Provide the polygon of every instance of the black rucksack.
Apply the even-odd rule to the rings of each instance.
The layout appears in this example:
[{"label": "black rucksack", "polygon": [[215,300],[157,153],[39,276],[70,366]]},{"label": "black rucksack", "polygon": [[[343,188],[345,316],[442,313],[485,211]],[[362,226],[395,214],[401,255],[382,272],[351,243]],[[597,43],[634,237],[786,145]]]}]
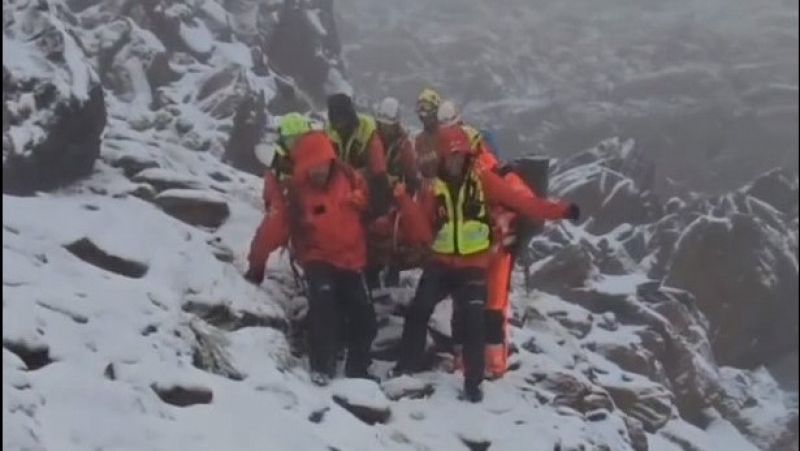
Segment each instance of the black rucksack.
[{"label": "black rucksack", "polygon": [[[530,156],[514,160],[506,165],[503,169],[505,171],[512,171],[522,178],[528,187],[535,193],[537,197],[544,198],[548,197],[548,183],[549,179],[548,175],[550,159],[539,156]],[[528,254],[527,250],[531,239],[542,231],[544,223],[537,221],[531,221],[524,218],[519,218],[516,227],[516,234],[517,240],[512,251],[513,260],[521,259],[522,264],[530,263],[525,261]]]}]

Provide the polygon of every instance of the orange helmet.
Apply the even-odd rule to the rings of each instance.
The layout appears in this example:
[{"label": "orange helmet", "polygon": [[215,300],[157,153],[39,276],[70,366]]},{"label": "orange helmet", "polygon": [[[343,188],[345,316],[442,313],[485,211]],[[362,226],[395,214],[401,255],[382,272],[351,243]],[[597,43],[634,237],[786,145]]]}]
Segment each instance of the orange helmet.
[{"label": "orange helmet", "polygon": [[444,156],[450,154],[455,153],[472,154],[472,147],[469,137],[460,125],[455,124],[450,126],[440,128],[437,133],[437,144],[439,149],[440,155]]}]

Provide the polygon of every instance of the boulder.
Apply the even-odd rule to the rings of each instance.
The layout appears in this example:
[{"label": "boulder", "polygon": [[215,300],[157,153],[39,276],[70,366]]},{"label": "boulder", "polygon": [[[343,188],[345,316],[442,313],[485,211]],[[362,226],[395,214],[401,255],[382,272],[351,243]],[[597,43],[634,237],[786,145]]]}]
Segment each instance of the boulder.
[{"label": "boulder", "polygon": [[207,404],[211,403],[213,396],[212,390],[206,387],[198,386],[187,386],[176,384],[172,385],[156,384],[152,384],[151,388],[163,402],[179,407],[186,407],[198,404]]},{"label": "boulder", "polygon": [[390,400],[394,401],[405,398],[416,399],[428,397],[433,394],[434,390],[433,384],[421,380],[407,375],[399,376],[382,383],[382,388],[385,394]]},{"label": "boulder", "polygon": [[797,316],[798,312],[798,271],[794,257],[780,234],[773,232],[752,216],[735,213],[726,218],[699,217],[685,230],[676,246],[665,284],[687,290],[695,295],[698,307],[710,321],[712,333],[710,338],[717,358],[721,364],[750,368],[766,363],[796,349],[798,338]]},{"label": "boulder", "polygon": [[145,263],[114,255],[101,248],[90,239],[84,237],[65,246],[68,251],[80,259],[99,268],[130,278],[142,278],[147,273],[148,267]]},{"label": "boulder", "polygon": [[[17,195],[31,195],[38,191],[48,191],[67,185],[91,174],[96,160],[100,154],[101,136],[106,124],[106,111],[103,88],[96,82],[90,88],[87,100],[73,96],[47,101],[45,105],[36,106],[47,111],[38,118],[12,119],[12,125],[4,135],[3,156],[3,193]],[[37,91],[56,90],[50,82],[30,80]],[[16,93],[25,92],[21,89],[8,88],[4,81],[4,95],[7,88]]]},{"label": "boulder", "polygon": [[230,212],[227,202],[220,196],[206,191],[194,190],[170,189],[157,195],[154,202],[170,215],[191,225],[213,228],[221,226],[229,216]]},{"label": "boulder", "polygon": [[233,120],[233,126],[225,148],[224,161],[236,168],[259,176],[263,174],[266,167],[256,156],[255,149],[262,139],[265,132],[266,117],[265,102],[263,94],[250,93],[238,104]]},{"label": "boulder", "polygon": [[529,287],[560,296],[567,288],[584,286],[596,271],[593,264],[591,253],[581,244],[572,244],[561,248],[549,259],[540,264],[536,270],[530,276],[526,282]]},{"label": "boulder", "polygon": [[647,432],[653,433],[664,426],[672,417],[672,395],[667,389],[660,385],[640,380],[636,380],[629,382],[624,382],[600,383],[608,392],[613,400],[615,406],[632,417],[640,421]]},{"label": "boulder", "polygon": [[278,13],[278,20],[267,40],[266,53],[273,67],[278,73],[292,77],[303,90],[319,105],[323,104],[326,93],[326,85],[331,77],[330,71],[343,68],[339,56],[341,47],[333,17],[333,1],[317,2],[317,8],[305,8],[300,2],[286,1]]},{"label": "boulder", "polygon": [[336,380],[332,385],[333,392],[332,399],[338,404],[362,421],[371,425],[378,423],[385,423],[391,415],[390,405],[388,400],[381,390],[379,386],[372,381],[365,379],[345,379],[343,380]]}]

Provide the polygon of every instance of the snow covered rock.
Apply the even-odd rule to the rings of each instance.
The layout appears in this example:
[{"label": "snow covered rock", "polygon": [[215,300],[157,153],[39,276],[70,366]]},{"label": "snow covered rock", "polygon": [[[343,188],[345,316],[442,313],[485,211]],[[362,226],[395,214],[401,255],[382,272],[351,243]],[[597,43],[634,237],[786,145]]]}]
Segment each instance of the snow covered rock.
[{"label": "snow covered rock", "polygon": [[617,140],[606,140],[598,146],[571,157],[555,165],[550,189],[556,197],[569,199],[582,207],[582,214],[587,218],[586,229],[598,235],[607,233],[621,224],[643,224],[651,222],[660,216],[661,208],[657,199],[651,192],[653,172],[652,162],[647,161],[635,147],[632,141],[621,143]]},{"label": "snow covered rock", "polygon": [[111,254],[101,248],[91,240],[87,238],[83,238],[65,246],[65,248],[77,257],[86,262],[100,268],[126,277],[135,278],[141,278],[147,273],[148,266],[144,263],[128,259]]},{"label": "snow covered rock", "polygon": [[345,379],[335,381],[332,385],[333,392],[332,399],[338,404],[350,412],[355,416],[364,422],[371,425],[377,423],[385,423],[391,415],[391,409],[388,401],[378,385],[372,381],[364,379]]},{"label": "snow covered rock", "polygon": [[783,213],[789,214],[793,211],[797,212],[798,204],[798,187],[797,174],[792,177],[789,171],[779,168],[762,174],[742,190],[747,194],[768,203]]},{"label": "snow covered rock", "polygon": [[189,224],[212,228],[216,228],[223,224],[229,215],[230,211],[227,202],[222,198],[214,193],[197,190],[170,189],[162,192],[156,196],[155,201],[165,212]]},{"label": "snow covered rock", "polygon": [[[4,6],[4,24],[3,51],[3,92],[4,108],[3,151],[3,191],[10,194],[29,195],[41,190],[52,190],[89,175],[100,153],[101,137],[106,124],[106,108],[103,91],[94,69],[84,60],[80,49],[82,44],[75,35],[69,32],[64,23],[41,10],[27,15],[23,7],[8,7]],[[28,51],[38,45],[42,53],[35,56]]]},{"label": "snow covered rock", "polygon": [[607,390],[617,407],[642,423],[645,430],[652,433],[664,426],[672,417],[673,404],[671,394],[665,387],[652,383],[640,381],[601,381],[601,385]]},{"label": "snow covered rock", "polygon": [[264,137],[266,122],[266,106],[263,94],[249,93],[237,107],[233,120],[233,126],[225,148],[225,160],[235,168],[257,175],[262,175],[266,167],[265,162],[261,162],[256,156],[255,149]]},{"label": "snow covered rock", "polygon": [[277,21],[271,33],[268,45],[265,52],[278,72],[296,79],[300,87],[309,94],[316,104],[321,106],[326,94],[331,94],[335,92],[350,91],[349,85],[335,86],[343,66],[339,58],[341,46],[334,21],[333,2],[328,1],[318,2],[311,8],[304,6],[302,2],[286,1],[277,15]]},{"label": "snow covered rock", "polygon": [[434,386],[430,383],[407,375],[403,375],[386,381],[381,384],[384,393],[389,399],[394,401],[405,398],[414,399],[429,397],[434,391]]},{"label": "snow covered rock", "polygon": [[197,386],[186,386],[178,385],[164,386],[155,384],[151,387],[158,395],[160,399],[166,403],[179,407],[185,407],[197,404],[207,404],[211,402],[213,397],[212,391],[205,387]]},{"label": "snow covered rock", "polygon": [[[132,180],[136,182],[146,183],[150,185],[158,191],[174,189],[183,189],[198,188],[198,181],[193,177],[181,174],[171,170],[159,168],[154,166],[142,170],[134,175]],[[129,167],[133,164],[140,166],[149,166],[149,164],[141,162],[142,163],[128,163],[125,165]]]},{"label": "snow covered rock", "polygon": [[752,368],[795,348],[798,339],[797,312],[798,281],[796,260],[788,249],[782,236],[753,217],[735,213],[727,218],[700,217],[685,230],[677,245],[665,283],[694,293],[699,307],[709,319],[713,328],[711,339],[715,355],[720,363]]}]

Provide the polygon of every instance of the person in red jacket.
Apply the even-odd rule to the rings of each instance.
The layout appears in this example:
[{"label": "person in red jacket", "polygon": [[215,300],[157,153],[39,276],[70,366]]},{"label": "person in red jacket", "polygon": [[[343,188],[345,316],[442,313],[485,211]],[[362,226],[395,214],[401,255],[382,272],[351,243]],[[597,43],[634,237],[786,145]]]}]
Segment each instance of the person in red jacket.
[{"label": "person in red jacket", "polygon": [[400,358],[393,372],[397,374],[419,371],[424,352],[427,324],[436,305],[447,296],[452,296],[455,311],[459,312],[458,330],[452,332],[462,338],[464,350],[464,397],[471,402],[479,402],[483,395],[480,387],[485,372],[485,306],[487,298],[487,269],[491,261],[492,234],[489,213],[490,206],[501,205],[534,220],[550,219],[577,218],[579,213],[577,205],[526,197],[513,189],[495,172],[481,164],[473,155],[469,138],[463,129],[458,125],[441,128],[438,133],[438,143],[441,162],[438,176],[427,190],[421,194],[421,207],[428,221],[418,235],[428,238],[432,253],[431,261],[425,266],[415,294],[405,314]]},{"label": "person in red jacket", "polygon": [[[365,287],[363,272],[366,261],[366,250],[364,218],[368,200],[368,192],[363,177],[337,158],[330,140],[321,132],[311,132],[300,138],[293,151],[293,171],[285,198],[275,204],[259,226],[252,241],[248,257],[249,265],[245,278],[259,285],[263,280],[266,263],[271,252],[290,242],[296,258],[303,269],[308,291],[309,309],[309,357],[313,382],[325,385],[334,374],[339,322],[336,317],[344,315],[346,327],[347,357],[344,374],[348,377],[367,377],[370,363],[370,347],[376,332],[375,313]],[[403,211],[414,210],[414,202],[400,189],[395,198]],[[413,231],[421,227],[416,225],[409,236],[419,242]],[[412,221],[415,213],[411,211],[407,216]]]},{"label": "person in red jacket", "polygon": [[[418,189],[419,179],[415,153],[410,139],[400,120],[400,105],[398,100],[392,97],[386,97],[378,105],[375,114],[378,135],[386,152],[387,168],[389,183],[393,186],[402,182],[412,194]],[[379,286],[391,287],[399,285],[400,269],[409,263],[401,261],[408,257],[407,249],[398,246],[397,233],[398,216],[396,209],[390,208],[389,213],[380,219],[379,223],[373,225],[370,229],[369,259],[371,268],[367,272],[368,284],[376,296]],[[383,279],[381,284],[381,273],[383,273]]]}]

